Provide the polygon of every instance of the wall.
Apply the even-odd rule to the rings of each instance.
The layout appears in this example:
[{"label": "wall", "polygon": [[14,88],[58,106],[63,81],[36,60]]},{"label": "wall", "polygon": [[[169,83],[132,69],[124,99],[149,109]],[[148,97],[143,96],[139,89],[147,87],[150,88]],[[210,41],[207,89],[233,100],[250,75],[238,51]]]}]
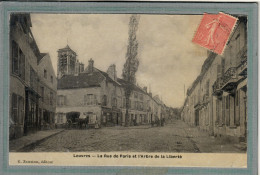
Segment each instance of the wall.
[{"label": "wall", "polygon": [[[66,98],[65,105],[61,106],[57,104],[57,105],[56,114],[56,120],[55,122],[59,124],[58,121],[58,117],[59,113],[62,113],[63,115],[63,123],[66,123],[66,113],[71,112],[79,112],[83,113],[92,112],[97,115],[99,124],[100,124],[101,120],[101,98],[102,96],[100,87],[92,87],[88,88],[84,88],[74,89],[62,90],[58,89],[57,94],[57,103],[58,103],[59,98],[58,96],[61,95],[66,96]],[[97,104],[90,105],[84,104],[84,95],[88,95],[86,94],[91,94],[96,95],[97,99]]]}]

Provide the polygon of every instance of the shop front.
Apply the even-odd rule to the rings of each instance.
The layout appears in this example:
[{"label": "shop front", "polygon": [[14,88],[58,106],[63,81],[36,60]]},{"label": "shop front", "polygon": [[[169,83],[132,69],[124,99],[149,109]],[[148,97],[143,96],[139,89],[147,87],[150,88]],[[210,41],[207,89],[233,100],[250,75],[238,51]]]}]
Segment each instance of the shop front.
[{"label": "shop front", "polygon": [[113,109],[109,108],[102,107],[102,126],[113,126],[122,125],[122,111],[121,113],[120,109],[112,108]]},{"label": "shop front", "polygon": [[39,94],[32,89],[30,88],[26,88],[25,91],[26,97],[25,112],[24,129],[24,134],[28,134],[28,133],[37,131],[37,128],[39,128],[40,122],[38,115],[38,106],[39,96],[40,98]]}]

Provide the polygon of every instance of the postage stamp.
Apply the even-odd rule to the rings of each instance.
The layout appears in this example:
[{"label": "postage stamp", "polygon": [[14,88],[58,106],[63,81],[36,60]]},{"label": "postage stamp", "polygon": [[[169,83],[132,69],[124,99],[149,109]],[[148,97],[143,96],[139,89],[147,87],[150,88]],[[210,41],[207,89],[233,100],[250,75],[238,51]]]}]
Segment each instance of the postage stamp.
[{"label": "postage stamp", "polygon": [[228,38],[229,38],[238,19],[234,17],[220,12],[219,14],[204,14],[200,24],[196,33],[193,39],[193,42],[198,44],[218,54],[222,55],[223,52],[225,48],[226,43],[228,42]]}]

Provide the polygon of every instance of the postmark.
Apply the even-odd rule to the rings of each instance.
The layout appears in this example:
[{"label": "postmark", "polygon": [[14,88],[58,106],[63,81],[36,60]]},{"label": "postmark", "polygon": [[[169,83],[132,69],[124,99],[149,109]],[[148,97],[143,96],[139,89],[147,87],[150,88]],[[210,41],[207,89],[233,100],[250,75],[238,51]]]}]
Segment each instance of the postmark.
[{"label": "postmark", "polygon": [[234,17],[221,12],[217,14],[209,14],[205,13],[202,18],[201,22],[198,28],[192,41],[193,42],[216,53],[220,55],[222,55],[223,52],[230,36],[237,21],[237,18]]}]

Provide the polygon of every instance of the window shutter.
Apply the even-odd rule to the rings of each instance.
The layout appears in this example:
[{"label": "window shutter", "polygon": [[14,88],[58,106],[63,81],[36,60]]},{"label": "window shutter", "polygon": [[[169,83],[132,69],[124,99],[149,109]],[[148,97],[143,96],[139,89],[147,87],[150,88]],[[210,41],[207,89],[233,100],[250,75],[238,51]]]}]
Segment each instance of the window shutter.
[{"label": "window shutter", "polygon": [[236,91],[236,97],[235,95],[236,100],[235,111],[235,124],[236,126],[240,126],[240,108],[239,104],[240,100],[239,102],[240,98],[240,94],[238,93],[241,91],[237,90],[239,91]]},{"label": "window shutter", "polygon": [[13,93],[12,96],[12,115],[11,116],[14,122],[17,123],[18,115],[18,106],[17,95]]},{"label": "window shutter", "polygon": [[19,63],[20,61],[19,66],[19,73],[22,79],[25,80],[25,56],[21,50],[19,51],[21,51],[20,54],[20,58]]},{"label": "window shutter", "polygon": [[225,115],[225,113],[226,109],[225,111],[226,101],[224,96],[222,99],[223,106],[222,104],[222,118],[223,124],[226,124]]},{"label": "window shutter", "polygon": [[98,96],[94,95],[94,104],[97,105],[97,97]]},{"label": "window shutter", "polygon": [[225,97],[226,101],[226,125],[229,126],[230,126],[230,120],[229,107],[229,96],[227,96]]},{"label": "window shutter", "polygon": [[64,105],[67,105],[67,98],[68,97],[64,96]]}]

